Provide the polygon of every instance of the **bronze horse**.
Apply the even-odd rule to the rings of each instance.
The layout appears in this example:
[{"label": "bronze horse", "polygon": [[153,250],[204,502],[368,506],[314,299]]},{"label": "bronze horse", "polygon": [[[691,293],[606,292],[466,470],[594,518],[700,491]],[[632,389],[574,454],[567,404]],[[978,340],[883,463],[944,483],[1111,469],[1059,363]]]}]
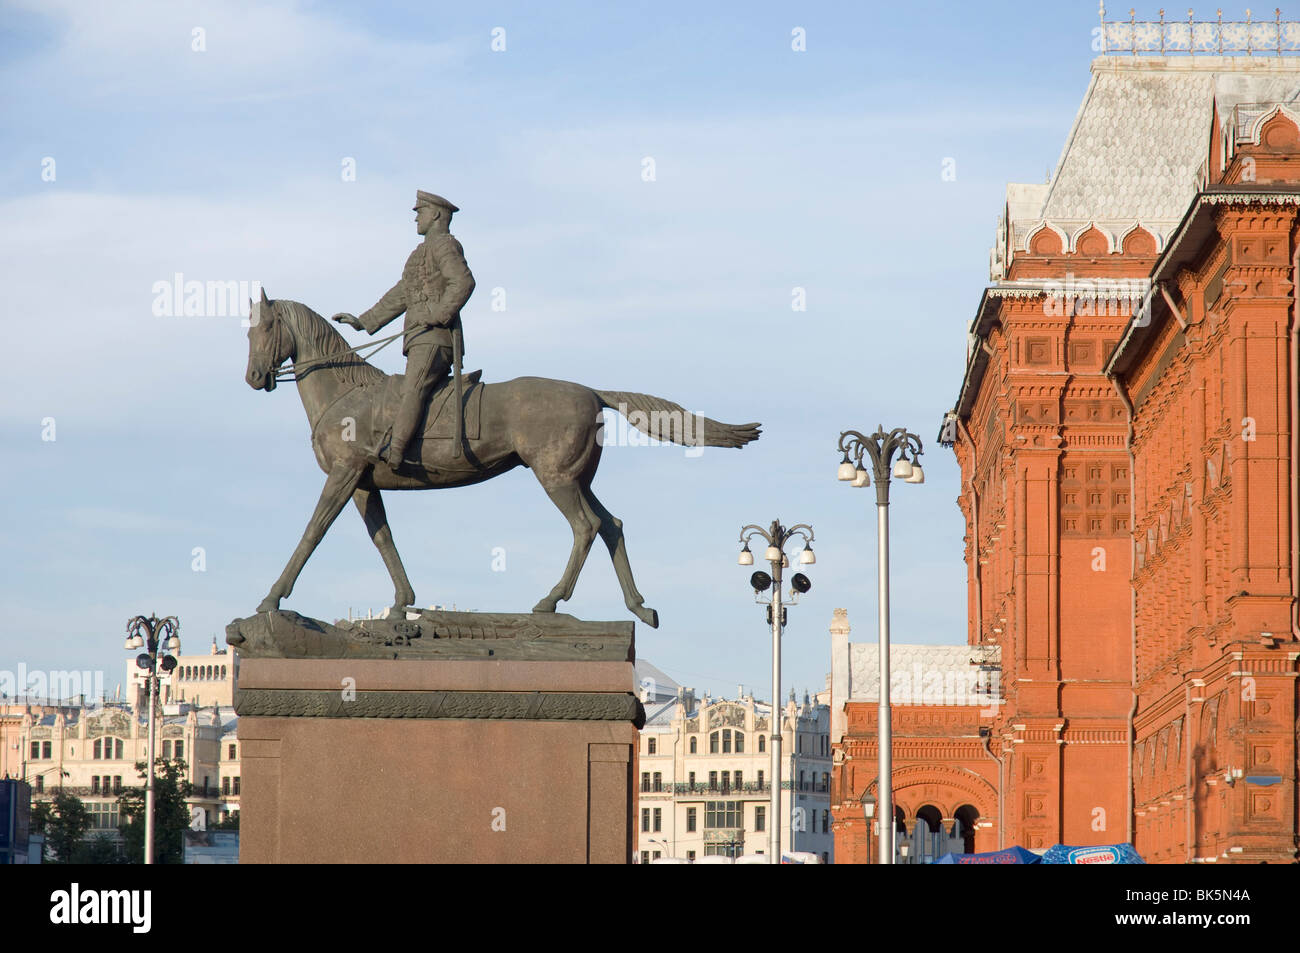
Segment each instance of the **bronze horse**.
[{"label": "bronze horse", "polygon": [[685,445],[740,448],[759,437],[759,424],[731,425],[692,415],[676,404],[645,394],[595,390],[576,383],[531,377],[483,385],[479,409],[480,436],[464,438],[460,457],[453,456],[453,439],[418,438],[422,473],[415,476],[397,473],[367,451],[375,436],[356,422],[375,421],[390,377],[356,355],[341,335],[321,316],[299,302],[267,299],[264,291],[250,328],[246,382],[255,389],[274,390],[282,364],[292,360],[318,463],[328,476],[310,522],[287,565],[257,610],[274,611],[291,592],[302,568],[350,497],[355,503],[395,585],[394,611],[400,615],[416,601],[394,543],[379,490],[416,490],[464,486],[485,481],[522,465],[529,468],[572,527],[573,545],[562,578],[532,611],[554,612],[558,602],[569,598],[597,533],[608,548],[628,609],[652,628],[658,625],[657,611],[646,607],[635,585],[626,551],[621,521],[609,513],[590,489],[601,455],[602,410],[609,407],[623,414],[631,425],[654,438]]}]

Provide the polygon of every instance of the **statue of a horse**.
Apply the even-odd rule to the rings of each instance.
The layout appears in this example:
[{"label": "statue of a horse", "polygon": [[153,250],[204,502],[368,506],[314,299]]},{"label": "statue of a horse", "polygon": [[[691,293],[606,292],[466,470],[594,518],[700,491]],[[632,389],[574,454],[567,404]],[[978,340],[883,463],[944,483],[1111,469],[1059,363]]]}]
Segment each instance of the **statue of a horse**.
[{"label": "statue of a horse", "polygon": [[609,513],[590,489],[601,455],[602,410],[609,407],[623,414],[634,427],[660,440],[695,446],[742,447],[759,436],[759,424],[729,425],[691,414],[676,404],[650,395],[596,390],[571,382],[530,377],[483,385],[478,401],[478,436],[467,432],[459,458],[453,454],[453,440],[425,436],[407,455],[418,449],[423,472],[413,477],[367,458],[375,427],[387,426],[380,412],[391,378],[359,357],[336,330],[318,314],[299,302],[267,299],[264,291],[250,330],[246,383],[255,389],[274,390],[281,365],[292,360],[301,398],[310,423],[313,449],[327,479],[311,519],[288,564],[257,610],[272,611],[290,594],[302,568],[350,497],[355,503],[395,585],[394,609],[400,616],[416,599],[392,538],[379,491],[445,488],[480,483],[522,465],[529,468],[572,527],[573,545],[562,578],[532,611],[554,612],[559,600],[568,600],[597,533],[609,550],[628,609],[653,628],[659,619],[636,588],[625,547],[621,521]]}]

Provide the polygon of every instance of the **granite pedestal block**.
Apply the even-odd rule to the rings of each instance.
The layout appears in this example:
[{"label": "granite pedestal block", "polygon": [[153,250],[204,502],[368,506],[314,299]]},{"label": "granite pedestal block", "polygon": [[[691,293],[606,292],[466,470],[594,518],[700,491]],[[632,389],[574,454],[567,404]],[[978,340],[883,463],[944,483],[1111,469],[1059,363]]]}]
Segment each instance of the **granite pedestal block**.
[{"label": "granite pedestal block", "polygon": [[[544,636],[530,636],[526,648],[511,639],[467,639],[458,647],[438,638],[437,628],[422,620],[424,632],[396,646],[380,646],[387,658],[294,658],[241,656],[236,695],[241,764],[241,863],[629,863],[632,855],[637,744],[644,713],[636,696],[630,623],[612,623],[604,640],[583,642],[588,659],[538,660]],[[375,643],[381,626],[350,633]],[[252,640],[235,635],[231,645],[250,645]],[[573,655],[571,638],[561,655]]]}]

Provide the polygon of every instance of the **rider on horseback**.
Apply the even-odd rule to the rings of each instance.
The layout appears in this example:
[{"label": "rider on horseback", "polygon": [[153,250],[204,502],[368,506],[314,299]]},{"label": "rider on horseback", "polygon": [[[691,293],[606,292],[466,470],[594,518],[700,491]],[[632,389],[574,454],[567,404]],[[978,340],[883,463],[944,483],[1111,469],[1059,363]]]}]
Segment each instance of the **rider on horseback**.
[{"label": "rider on horseback", "polygon": [[371,462],[386,462],[394,471],[419,462],[404,459],[405,446],[413,439],[425,412],[430,395],[454,365],[458,385],[463,344],[460,313],[476,284],[464,257],[461,244],[449,232],[450,217],[459,209],[441,196],[417,190],[416,214],[417,232],[426,238],[408,258],[400,280],[371,308],[358,317],[348,313],[335,314],[333,320],[374,334],[405,311],[403,350],[407,360],[401,400],[386,448],[383,439]]}]

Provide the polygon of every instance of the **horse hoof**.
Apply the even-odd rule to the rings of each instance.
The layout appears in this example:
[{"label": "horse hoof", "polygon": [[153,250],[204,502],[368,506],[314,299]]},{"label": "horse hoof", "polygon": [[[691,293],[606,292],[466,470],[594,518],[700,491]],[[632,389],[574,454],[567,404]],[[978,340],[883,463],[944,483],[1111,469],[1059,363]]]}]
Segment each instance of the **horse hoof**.
[{"label": "horse hoof", "polygon": [[537,613],[554,613],[556,610],[556,604],[544,600],[533,607],[532,612]]},{"label": "horse hoof", "polygon": [[657,611],[643,606],[633,607],[633,613],[651,628],[658,628],[659,623]]}]

